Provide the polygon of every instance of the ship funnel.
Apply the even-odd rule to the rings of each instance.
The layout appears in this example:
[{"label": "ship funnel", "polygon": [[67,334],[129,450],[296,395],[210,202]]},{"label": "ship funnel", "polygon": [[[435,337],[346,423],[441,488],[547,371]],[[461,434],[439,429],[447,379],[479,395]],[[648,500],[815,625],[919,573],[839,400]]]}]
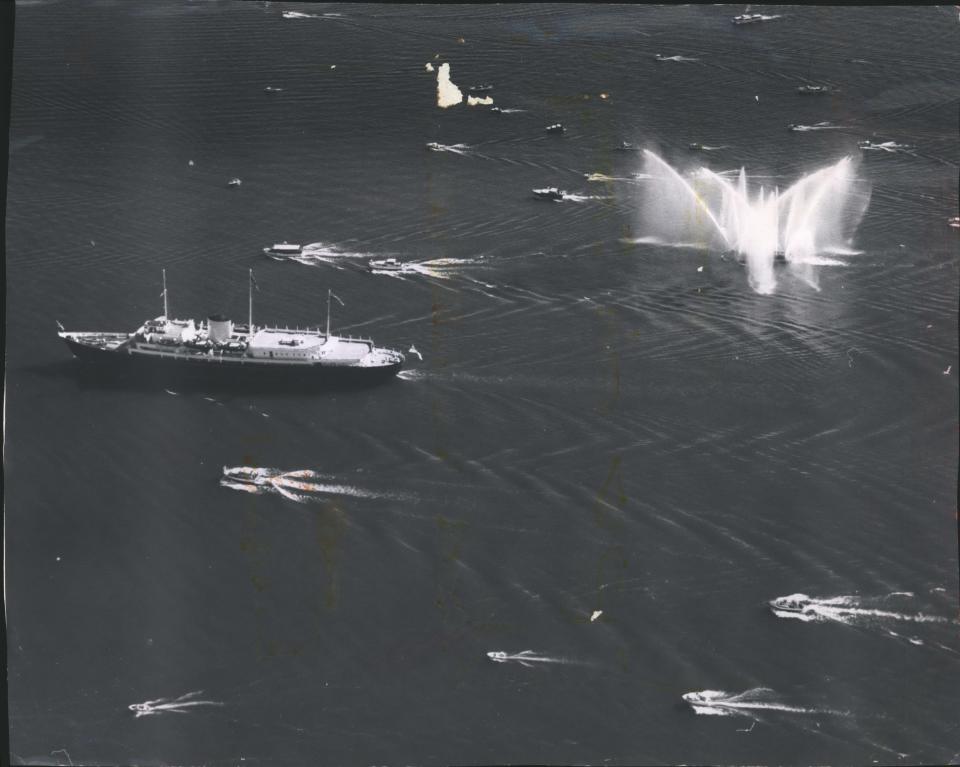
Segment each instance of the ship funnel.
[{"label": "ship funnel", "polygon": [[208,339],[214,343],[226,343],[231,337],[233,330],[233,325],[232,321],[222,315],[216,314],[208,317]]}]

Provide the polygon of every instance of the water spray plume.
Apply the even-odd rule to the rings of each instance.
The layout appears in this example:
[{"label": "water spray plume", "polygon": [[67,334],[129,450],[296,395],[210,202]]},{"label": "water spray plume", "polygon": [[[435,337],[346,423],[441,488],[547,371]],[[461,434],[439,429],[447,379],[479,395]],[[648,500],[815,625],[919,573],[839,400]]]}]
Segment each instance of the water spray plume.
[{"label": "water spray plume", "polygon": [[823,257],[824,253],[849,252],[850,238],[867,207],[869,194],[864,185],[856,179],[851,158],[847,157],[830,166],[804,176],[784,191],[762,187],[751,194],[746,169],[741,169],[735,182],[703,167],[684,176],[650,150],[645,150],[646,171],[652,178],[641,210],[645,232],[671,244],[690,243],[734,253],[747,267],[750,286],[758,293],[771,294],[776,288],[775,263],[784,262],[812,287],[819,289],[814,265],[833,262]]},{"label": "water spray plume", "polygon": [[[649,150],[643,149],[644,153],[648,161],[653,161],[659,164],[661,169],[665,171],[690,194],[692,198],[698,206],[709,218],[725,241],[729,244],[729,239],[725,231],[711,211],[709,207],[683,177],[679,173],[663,160]],[[652,174],[648,169],[648,173]]]}]

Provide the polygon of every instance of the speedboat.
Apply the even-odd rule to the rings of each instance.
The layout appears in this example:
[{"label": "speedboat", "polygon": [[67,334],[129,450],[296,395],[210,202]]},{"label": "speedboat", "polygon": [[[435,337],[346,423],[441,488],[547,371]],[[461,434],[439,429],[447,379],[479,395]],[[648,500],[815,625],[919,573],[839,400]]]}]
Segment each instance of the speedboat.
[{"label": "speedboat", "polygon": [[242,184],[242,180],[238,177],[234,177],[228,181],[228,185],[231,186],[239,186]]},{"label": "speedboat", "polygon": [[635,149],[634,145],[628,142],[624,141],[616,149],[623,151],[629,151]]},{"label": "speedboat", "polygon": [[371,260],[367,263],[371,271],[394,271],[398,272],[403,270],[403,263],[394,258],[386,258],[388,259]]},{"label": "speedboat", "polygon": [[797,94],[812,95],[829,93],[832,89],[828,86],[824,85],[812,85],[806,84],[797,87]]},{"label": "speedboat", "polygon": [[705,691],[701,692],[690,692],[682,694],[682,699],[691,706],[702,705],[708,705],[715,704],[717,700],[725,697],[721,693],[714,691]]},{"label": "speedboat", "polygon": [[301,255],[303,247],[298,244],[291,244],[286,242],[272,245],[274,246],[264,248],[263,252],[267,255],[274,258],[286,258]]},{"label": "speedboat", "polygon": [[948,225],[953,228],[960,229],[960,217],[953,217],[948,220]]},{"label": "speedboat", "polygon": [[427,149],[433,151],[443,151],[444,147],[440,144],[436,142],[429,142],[425,145]]},{"label": "speedboat", "polygon": [[264,92],[269,93],[275,93],[282,92],[283,88],[271,86],[267,86],[264,88]]},{"label": "speedboat", "polygon": [[704,146],[698,142],[693,142],[688,145],[688,149],[695,151],[700,151],[704,150]]},{"label": "speedboat", "polygon": [[493,90],[493,85],[489,84],[484,84],[482,85],[475,85],[468,88],[468,93],[484,93],[489,92]]},{"label": "speedboat", "polygon": [[488,111],[495,113],[502,113],[502,108],[495,106],[494,106]]},{"label": "speedboat", "polygon": [[894,153],[900,150],[909,148],[905,145],[901,145],[893,141],[888,141],[880,143],[874,143],[868,140],[864,140],[857,143],[860,150],[881,150],[890,153]]},{"label": "speedboat", "polygon": [[764,20],[764,16],[762,14],[754,13],[746,13],[733,17],[731,20],[733,24],[738,25],[748,24],[760,22]]},{"label": "speedboat", "polygon": [[533,189],[532,192],[537,198],[552,201],[563,201],[565,194],[565,192],[554,187],[549,188]]},{"label": "speedboat", "polygon": [[795,594],[790,596],[778,597],[770,601],[770,605],[773,610],[784,612],[804,613],[811,606],[809,597],[804,594]]},{"label": "speedboat", "polygon": [[550,133],[554,133],[561,134],[565,132],[565,128],[562,124],[558,123],[546,127],[544,132]]}]

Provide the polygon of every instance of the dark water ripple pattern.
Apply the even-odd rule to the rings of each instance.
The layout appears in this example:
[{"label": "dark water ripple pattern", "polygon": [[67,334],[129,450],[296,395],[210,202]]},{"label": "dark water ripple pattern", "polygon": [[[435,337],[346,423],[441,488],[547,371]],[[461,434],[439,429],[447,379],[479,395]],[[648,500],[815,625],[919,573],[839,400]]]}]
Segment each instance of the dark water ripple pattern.
[{"label": "dark water ripple pattern", "polygon": [[[74,763],[275,764],[405,763],[803,764],[948,763],[960,750],[955,711],[959,647],[955,623],[911,626],[921,644],[891,640],[890,626],[777,621],[764,602],[796,591],[823,596],[911,591],[923,612],[958,617],[956,524],[958,238],[945,219],[957,214],[959,25],[951,8],[770,7],[781,19],[746,28],[729,24],[743,6],[417,6],[204,2],[18,3],[7,219],[8,294],[6,556],[11,751],[13,763],[47,763],[66,748]],[[90,386],[75,377],[53,320],[81,329],[127,329],[160,312],[159,269],[166,267],[175,314],[246,313],[246,269],[257,269],[256,321],[317,325],[328,286],[346,300],[336,325],[424,355],[401,380],[372,392],[310,397],[148,391]],[[591,172],[628,180],[641,170],[641,154],[616,150],[622,140],[655,149],[677,166],[747,171],[780,186],[857,150],[861,138],[909,145],[909,153],[862,152],[857,170],[873,192],[847,265],[821,268],[819,291],[786,274],[772,297],[753,294],[739,265],[704,252],[636,243],[645,180],[588,182]],[[336,496],[306,507],[277,495],[244,495],[218,486],[223,465],[313,470],[381,497]],[[766,713],[749,733],[740,718],[695,716],[677,704],[688,690],[771,687],[800,706],[848,712],[844,717]],[[444,60],[458,86],[493,82],[495,104],[523,111],[498,115],[483,107],[435,108],[435,79],[423,65]],[[348,254],[462,260],[438,274],[375,276]],[[260,247],[282,240],[324,243],[347,256],[311,266],[263,260]],[[135,719],[128,704],[200,690],[225,706]],[[538,667],[490,663],[486,651],[527,649],[579,662]],[[591,199],[544,204],[528,191],[554,185]],[[835,94],[805,99],[794,91],[803,82],[832,84]],[[787,124],[827,121],[838,129],[792,134]],[[426,142],[468,145],[463,154],[425,151]],[[692,156],[690,141],[727,148]],[[562,138],[542,132],[557,120],[568,127]],[[657,63],[655,53],[696,60]],[[284,9],[319,16],[285,20]]]}]

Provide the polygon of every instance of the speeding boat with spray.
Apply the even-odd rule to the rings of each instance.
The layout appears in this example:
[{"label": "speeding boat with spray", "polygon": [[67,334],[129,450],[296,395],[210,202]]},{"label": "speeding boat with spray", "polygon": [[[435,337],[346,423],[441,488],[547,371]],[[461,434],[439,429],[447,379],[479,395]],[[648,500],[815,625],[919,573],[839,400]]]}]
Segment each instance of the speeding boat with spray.
[{"label": "speeding boat with spray", "polygon": [[805,613],[811,608],[811,601],[809,597],[804,594],[795,594],[790,596],[777,597],[769,602],[771,609],[777,612]]},{"label": "speeding boat with spray", "polygon": [[251,269],[249,275],[249,312],[246,324],[237,324],[221,314],[210,314],[205,321],[175,318],[170,314],[164,269],[163,278],[163,315],[145,322],[132,333],[68,331],[58,322],[59,336],[78,360],[92,367],[112,373],[144,374],[152,381],[195,383],[226,386],[261,383],[267,387],[290,385],[298,391],[345,383],[360,385],[381,381],[397,375],[404,362],[404,355],[397,350],[375,346],[373,339],[338,335],[331,330],[331,300],[342,301],[328,290],[326,328],[259,326],[253,322],[253,290],[256,284]]},{"label": "speeding boat with spray", "polygon": [[368,262],[368,267],[371,271],[392,272],[400,272],[404,270],[404,263],[394,257],[383,259],[373,259]]},{"label": "speeding boat with spray", "polygon": [[563,201],[566,192],[555,187],[549,187],[547,188],[533,189],[532,194],[539,199],[551,201]]},{"label": "speeding boat with spray", "polygon": [[277,243],[271,246],[263,248],[263,253],[276,260],[280,260],[294,256],[298,256],[302,254],[303,246],[299,244],[290,244],[285,241],[282,243]]}]

